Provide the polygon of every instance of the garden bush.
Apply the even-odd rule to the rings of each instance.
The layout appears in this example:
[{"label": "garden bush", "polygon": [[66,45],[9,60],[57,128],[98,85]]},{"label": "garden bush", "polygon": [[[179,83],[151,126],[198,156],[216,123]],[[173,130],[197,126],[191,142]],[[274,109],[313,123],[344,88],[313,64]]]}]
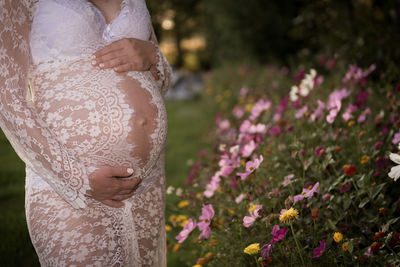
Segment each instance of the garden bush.
[{"label": "garden bush", "polygon": [[375,65],[359,67],[354,65],[346,66],[327,59],[316,68],[298,69],[283,67],[246,65],[226,67],[215,71],[204,93],[217,104],[221,112],[216,115],[213,133],[214,149],[199,151],[199,156],[188,176],[184,189],[167,188],[167,193],[177,195],[180,201],[174,206],[168,206],[166,223],[168,250],[189,266],[398,266],[400,262],[400,235],[398,231],[400,225],[399,170],[400,115],[400,84],[387,84],[384,80],[368,79],[375,70]]}]

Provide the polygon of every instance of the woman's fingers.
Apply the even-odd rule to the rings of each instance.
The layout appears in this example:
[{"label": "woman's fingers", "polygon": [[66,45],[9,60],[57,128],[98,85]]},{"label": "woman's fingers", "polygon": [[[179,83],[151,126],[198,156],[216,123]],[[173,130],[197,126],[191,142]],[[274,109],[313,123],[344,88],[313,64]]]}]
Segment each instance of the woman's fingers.
[{"label": "woman's fingers", "polygon": [[124,166],[121,166],[117,167],[109,167],[108,174],[111,177],[115,177],[122,178],[131,176],[133,174],[133,170],[132,168],[122,167]]},{"label": "woman's fingers", "polygon": [[119,180],[119,189],[117,193],[116,191],[116,195],[120,193],[122,191],[129,190],[133,190],[141,181],[141,179],[139,178],[131,178],[133,179]]},{"label": "woman's fingers", "polygon": [[135,190],[130,193],[128,194],[121,194],[113,197],[113,200],[120,201],[125,200],[130,198],[135,194]]}]

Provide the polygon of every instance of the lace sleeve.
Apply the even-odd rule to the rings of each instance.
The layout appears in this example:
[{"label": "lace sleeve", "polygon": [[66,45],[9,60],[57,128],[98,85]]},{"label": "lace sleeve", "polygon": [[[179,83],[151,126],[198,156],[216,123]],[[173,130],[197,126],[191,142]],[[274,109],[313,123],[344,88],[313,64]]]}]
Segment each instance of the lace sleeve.
[{"label": "lace sleeve", "polygon": [[151,27],[151,34],[150,41],[156,46],[157,50],[157,65],[156,63],[157,72],[160,78],[159,80],[161,93],[165,95],[170,88],[171,87],[172,79],[172,70],[165,56],[162,52],[158,44],[158,42],[153,27]]},{"label": "lace sleeve", "polygon": [[31,9],[33,1],[21,0],[22,1],[6,0],[0,2],[0,126],[16,152],[25,164],[41,175],[59,195],[75,208],[84,208],[86,204],[86,192],[90,189],[88,181],[88,169],[61,144],[45,122],[37,115],[31,102],[25,99],[24,94],[27,83],[27,75],[29,64],[29,35],[31,20]]}]

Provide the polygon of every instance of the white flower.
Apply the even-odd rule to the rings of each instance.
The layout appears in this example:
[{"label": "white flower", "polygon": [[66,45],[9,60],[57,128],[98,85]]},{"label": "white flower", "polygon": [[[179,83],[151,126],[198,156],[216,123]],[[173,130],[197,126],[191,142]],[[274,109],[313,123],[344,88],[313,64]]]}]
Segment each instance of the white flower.
[{"label": "white flower", "polygon": [[176,196],[182,196],[183,191],[182,188],[177,188],[176,191]]},{"label": "white flower", "polygon": [[175,188],[171,185],[167,188],[166,193],[167,195],[168,193],[168,195],[173,193],[173,192]]},{"label": "white flower", "polygon": [[[396,166],[391,168],[391,170],[388,175],[391,178],[395,180],[393,181],[397,181],[397,180],[400,176],[400,165],[398,165]],[[389,156],[392,161],[398,164],[400,164],[400,155],[394,153],[390,153],[390,155]]]},{"label": "white flower", "polygon": [[292,102],[297,100],[298,98],[298,94],[297,96],[298,91],[298,87],[294,85],[294,86],[291,87],[290,96],[290,98]]}]

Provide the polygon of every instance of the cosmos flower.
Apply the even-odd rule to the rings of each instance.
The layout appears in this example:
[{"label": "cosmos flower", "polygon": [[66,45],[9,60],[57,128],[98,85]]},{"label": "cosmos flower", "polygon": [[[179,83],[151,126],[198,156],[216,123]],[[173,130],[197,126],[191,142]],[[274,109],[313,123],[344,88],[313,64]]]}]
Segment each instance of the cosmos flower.
[{"label": "cosmos flower", "polygon": [[210,237],[211,233],[210,225],[211,221],[215,213],[212,204],[205,205],[203,204],[201,217],[200,215],[199,220],[202,220],[197,225],[200,231],[202,231],[199,237],[199,239],[204,238],[206,239]]},{"label": "cosmos flower", "polygon": [[319,182],[317,182],[313,187],[309,189],[310,188],[303,188],[303,190],[301,194],[294,196],[293,200],[294,204],[298,202],[299,201],[303,200],[305,198],[310,198],[312,197],[314,193],[318,193],[319,189]]},{"label": "cosmos flower", "polygon": [[190,218],[186,224],[185,225],[182,231],[176,237],[176,238],[178,241],[178,243],[182,243],[188,236],[196,227],[196,221]]},{"label": "cosmos flower", "polygon": [[261,155],[260,154],[259,158],[255,158],[253,161],[250,161],[246,162],[246,172],[240,173],[241,172],[236,173],[237,175],[241,177],[242,180],[244,180],[259,167],[263,160],[263,156]]},{"label": "cosmos flower", "polygon": [[326,242],[325,240],[321,240],[320,242],[319,240],[319,246],[315,248],[313,252],[313,257],[311,258],[318,258],[322,256],[325,251],[326,247]]},{"label": "cosmos flower", "polygon": [[[400,176],[400,165],[398,165],[393,167],[392,166],[390,173],[389,171],[388,176],[394,180],[395,182]],[[400,164],[400,155],[399,155],[395,153],[390,153],[389,158],[394,162],[397,164]]]}]

